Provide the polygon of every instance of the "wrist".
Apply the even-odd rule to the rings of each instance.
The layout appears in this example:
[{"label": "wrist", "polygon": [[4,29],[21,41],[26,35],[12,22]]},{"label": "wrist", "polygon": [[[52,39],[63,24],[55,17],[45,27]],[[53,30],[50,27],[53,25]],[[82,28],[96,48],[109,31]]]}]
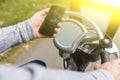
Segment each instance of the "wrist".
[{"label": "wrist", "polygon": [[38,38],[40,36],[37,29],[36,29],[34,24],[31,18],[30,17],[29,21],[32,27],[34,35],[35,35],[35,38]]}]

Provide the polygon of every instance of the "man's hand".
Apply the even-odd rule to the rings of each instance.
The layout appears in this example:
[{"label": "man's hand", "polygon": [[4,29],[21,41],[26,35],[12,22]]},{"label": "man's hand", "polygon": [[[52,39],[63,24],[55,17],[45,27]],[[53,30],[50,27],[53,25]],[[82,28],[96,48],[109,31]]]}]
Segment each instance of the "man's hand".
[{"label": "man's hand", "polygon": [[[44,17],[43,16],[47,14],[49,12],[49,8],[42,10],[41,11],[34,14],[31,18],[32,19],[30,19],[33,26],[34,32],[36,36],[36,38],[41,37],[47,37],[45,36],[44,36],[38,32],[43,21],[44,21]],[[56,28],[54,30],[55,34],[54,32],[53,37],[55,37],[57,32],[58,32],[58,29],[62,26],[60,25],[62,24],[58,23]]]},{"label": "man's hand", "polygon": [[117,60],[113,60],[109,62],[107,62],[103,64],[96,64],[94,67],[95,71],[97,69],[101,69],[105,70],[109,72],[114,76],[115,80],[120,80],[120,60],[118,58]]}]

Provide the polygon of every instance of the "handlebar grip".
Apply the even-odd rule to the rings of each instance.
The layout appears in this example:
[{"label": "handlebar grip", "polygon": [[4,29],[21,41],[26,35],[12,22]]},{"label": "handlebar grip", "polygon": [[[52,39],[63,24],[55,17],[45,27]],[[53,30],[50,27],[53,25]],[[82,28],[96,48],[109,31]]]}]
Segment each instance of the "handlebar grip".
[{"label": "handlebar grip", "polygon": [[104,62],[109,62],[110,60],[109,53],[105,51],[104,50],[101,54],[101,64],[106,63]]}]

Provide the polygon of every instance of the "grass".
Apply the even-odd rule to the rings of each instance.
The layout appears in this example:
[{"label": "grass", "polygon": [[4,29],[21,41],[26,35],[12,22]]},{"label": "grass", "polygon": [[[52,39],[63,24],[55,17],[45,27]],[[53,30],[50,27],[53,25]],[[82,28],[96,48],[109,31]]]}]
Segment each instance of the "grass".
[{"label": "grass", "polygon": [[41,10],[41,9],[49,7],[51,4],[58,4],[58,5],[62,4],[62,6],[66,7],[68,6],[64,4],[68,3],[69,0],[64,0],[66,1],[62,0],[23,0],[25,1],[21,0],[3,0],[5,1],[1,2],[0,9],[0,22],[4,23],[0,26],[1,27],[15,24],[21,21],[25,20],[29,18],[36,12]]},{"label": "grass", "polygon": [[[22,46],[18,46],[13,48],[11,48],[13,49],[3,55],[0,59],[0,62],[3,63],[10,63],[14,62],[15,58],[12,57],[14,56],[19,54],[17,53],[21,47]],[[16,57],[17,57],[18,56],[16,56]]]},{"label": "grass", "polygon": [[5,26],[12,25],[24,20],[28,19],[29,18],[36,12],[42,9],[43,8],[47,7],[47,5],[42,6],[44,5],[41,6],[43,7],[40,6],[41,0],[36,1],[38,0],[24,0],[26,1],[18,0],[7,0],[3,2],[0,7],[0,19],[3,23],[4,24],[0,27]]},{"label": "grass", "polygon": [[[70,0],[0,0],[0,28],[5,27],[11,25],[13,25],[17,23],[25,20],[31,17],[34,13],[39,11],[45,8],[49,7],[54,4],[59,5],[61,5],[67,9],[69,8],[69,4]],[[13,56],[18,54],[19,56],[19,53],[20,49],[24,46],[22,45],[15,47],[6,54],[4,55],[0,58],[0,62],[6,63],[4,62],[10,62],[8,63],[14,62],[15,59],[13,59]]]},{"label": "grass", "polygon": [[14,63],[16,59],[17,59],[21,56],[24,55],[27,50],[38,41],[36,40],[32,41],[31,41],[21,45],[15,47],[10,49],[11,50],[6,50],[8,51],[4,53],[0,58],[0,62],[3,63]]}]

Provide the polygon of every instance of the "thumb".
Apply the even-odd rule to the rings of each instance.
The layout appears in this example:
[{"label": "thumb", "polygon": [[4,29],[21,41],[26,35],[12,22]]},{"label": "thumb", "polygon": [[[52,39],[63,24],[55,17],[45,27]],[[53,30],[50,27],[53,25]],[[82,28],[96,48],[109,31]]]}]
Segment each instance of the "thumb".
[{"label": "thumb", "polygon": [[95,70],[100,68],[100,64],[95,64],[94,66],[94,70]]},{"label": "thumb", "polygon": [[39,13],[39,15],[43,16],[47,14],[49,12],[50,8],[47,8],[43,10],[37,13]]}]

